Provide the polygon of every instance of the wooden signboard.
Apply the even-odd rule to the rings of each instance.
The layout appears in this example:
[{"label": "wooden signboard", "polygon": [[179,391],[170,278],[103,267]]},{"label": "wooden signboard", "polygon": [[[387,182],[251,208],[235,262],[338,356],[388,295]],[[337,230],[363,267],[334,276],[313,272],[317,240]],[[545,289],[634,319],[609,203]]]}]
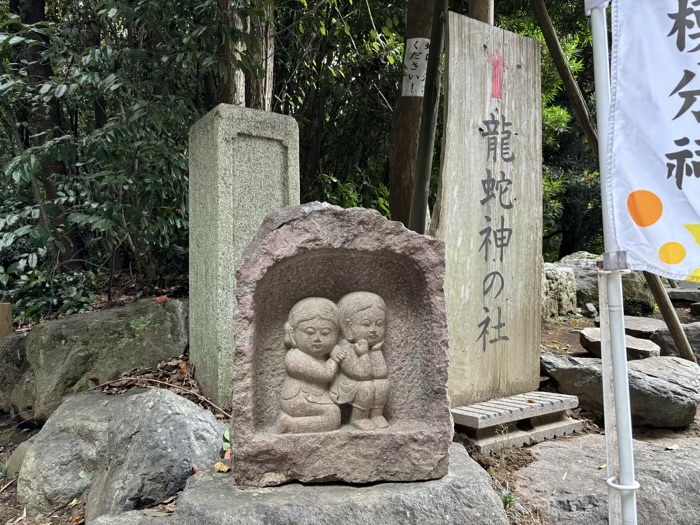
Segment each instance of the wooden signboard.
[{"label": "wooden signboard", "polygon": [[450,332],[450,363],[449,389],[454,407],[538,389],[539,378],[540,300],[542,227],[540,46],[537,42],[454,13],[449,13],[447,33],[448,65],[441,184],[433,217],[432,233],[446,242],[446,275],[445,286]]}]

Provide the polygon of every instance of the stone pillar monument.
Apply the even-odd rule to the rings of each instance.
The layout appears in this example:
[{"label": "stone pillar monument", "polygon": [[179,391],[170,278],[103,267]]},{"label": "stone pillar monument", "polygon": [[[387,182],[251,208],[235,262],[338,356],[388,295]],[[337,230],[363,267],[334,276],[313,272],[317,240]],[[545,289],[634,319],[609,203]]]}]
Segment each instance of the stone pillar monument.
[{"label": "stone pillar monument", "polygon": [[195,123],[190,132],[190,187],[189,191],[190,243],[190,362],[195,365],[195,375],[204,394],[218,404],[230,406],[234,340],[233,325],[236,286],[234,273],[244,251],[257,232],[265,216],[285,207],[299,204],[298,126],[293,118],[278,114],[221,104]]}]

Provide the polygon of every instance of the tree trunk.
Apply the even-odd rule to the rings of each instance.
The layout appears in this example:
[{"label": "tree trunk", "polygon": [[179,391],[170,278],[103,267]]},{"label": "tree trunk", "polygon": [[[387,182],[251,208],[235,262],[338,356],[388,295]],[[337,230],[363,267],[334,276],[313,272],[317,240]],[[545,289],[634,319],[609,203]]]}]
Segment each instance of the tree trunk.
[{"label": "tree trunk", "polygon": [[[82,265],[78,260],[80,251],[80,240],[76,232],[68,232],[64,217],[64,211],[61,206],[52,203],[59,197],[58,190],[57,177],[65,177],[67,170],[65,164],[56,158],[43,161],[41,168],[41,181],[46,201],[50,202],[46,208],[56,237],[66,249],[58,255],[61,269],[71,271],[79,269]],[[34,110],[27,118],[36,137],[36,145],[40,145],[65,133],[59,99],[53,98],[47,109]],[[31,33],[30,37],[38,43],[34,45],[30,45],[25,48],[25,56],[28,63],[27,70],[29,82],[36,86],[50,80],[53,75],[52,66],[40,56],[47,45],[46,37],[39,33]],[[30,0],[18,1],[12,0],[11,6],[20,16],[22,23],[30,25],[46,21],[45,0]]]},{"label": "tree trunk", "polygon": [[469,17],[494,26],[494,0],[470,0],[469,5]]},{"label": "tree trunk", "polygon": [[246,107],[267,111],[271,111],[272,107],[274,60],[274,14],[272,5],[262,0],[256,0],[258,15],[250,20],[250,35],[260,46],[250,51],[254,70],[245,72]]},{"label": "tree trunk", "polygon": [[218,41],[216,47],[217,53],[224,63],[225,75],[218,80],[216,97],[217,103],[225,103],[245,106],[245,75],[238,65],[238,60],[242,52],[242,43],[231,40],[231,32],[242,31],[243,25],[230,0],[219,0],[222,19],[218,34]]},{"label": "tree trunk", "polygon": [[560,245],[558,258],[560,259],[581,249],[582,241],[585,229],[584,220],[582,216],[584,212],[575,204],[575,196],[570,195],[570,191],[575,193],[576,189],[568,190],[564,196],[564,207],[560,221],[562,229],[562,236]]},{"label": "tree trunk", "polygon": [[320,78],[316,89],[311,90],[304,103],[304,115],[303,124],[305,144],[302,143],[302,176],[307,188],[319,176],[321,169],[320,165],[323,149],[323,144],[326,133],[325,129],[326,106],[328,95],[328,84],[326,78]]},{"label": "tree trunk", "polygon": [[[412,96],[402,93],[398,101],[393,117],[390,142],[389,161],[389,173],[390,207],[393,220],[401,221],[404,225],[408,226],[412,194],[421,117],[423,105],[423,96]],[[413,50],[409,44],[410,39],[424,38],[430,39],[435,0],[409,0],[407,20],[406,39],[407,45],[405,50],[404,63],[405,70],[409,64]]]}]

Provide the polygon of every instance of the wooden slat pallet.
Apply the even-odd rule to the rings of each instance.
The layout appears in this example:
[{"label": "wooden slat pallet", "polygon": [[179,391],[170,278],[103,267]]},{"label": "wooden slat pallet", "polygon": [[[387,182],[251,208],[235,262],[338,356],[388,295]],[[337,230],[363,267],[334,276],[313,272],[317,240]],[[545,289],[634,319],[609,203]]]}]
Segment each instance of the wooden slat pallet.
[{"label": "wooden slat pallet", "polygon": [[578,407],[578,397],[569,395],[535,391],[504,398],[496,399],[467,406],[453,408],[452,413],[455,423],[463,427],[469,437],[481,452],[488,452],[512,446],[520,447],[537,443],[549,439],[570,435],[581,430],[582,422],[566,417],[566,410]]}]

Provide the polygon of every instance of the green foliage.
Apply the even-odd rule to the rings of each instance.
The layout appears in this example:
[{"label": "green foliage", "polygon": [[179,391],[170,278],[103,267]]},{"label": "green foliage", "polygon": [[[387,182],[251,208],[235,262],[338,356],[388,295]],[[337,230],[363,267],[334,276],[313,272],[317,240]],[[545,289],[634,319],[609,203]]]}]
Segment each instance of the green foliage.
[{"label": "green foliage", "polygon": [[[543,143],[547,146],[556,146],[559,135],[569,130],[573,115],[561,101],[564,90],[564,85],[546,45],[543,34],[534,19],[534,15],[528,11],[524,13],[519,11],[510,16],[506,15],[501,16],[499,26],[522,35],[538,40],[542,51],[541,70],[543,133]],[[585,27],[577,27],[576,33],[570,34],[564,34],[559,36],[561,46],[574,77],[578,76],[584,69],[584,63],[581,57],[582,48],[591,44],[591,35],[589,30]]]},{"label": "green foliage", "polygon": [[[46,22],[25,26],[5,4],[0,4],[0,23],[12,33],[0,35],[0,141],[4,168],[0,181],[4,198],[0,205],[0,294],[13,300],[18,320],[29,320],[51,311],[75,311],[94,299],[95,275],[106,275],[115,264],[149,281],[187,270],[188,157],[187,144],[189,127],[207,110],[203,93],[203,78],[208,75],[221,81],[231,75],[209,44],[216,39],[223,15],[217,2],[210,0],[195,2],[140,0],[136,2],[109,1],[57,2],[49,4]],[[244,51],[233,62],[239,68],[252,68],[250,56]],[[230,37],[255,49],[255,41],[242,31]],[[81,271],[80,284],[60,274],[67,269]],[[242,19],[258,14],[252,7],[237,11]],[[58,107],[60,126],[54,117],[49,128],[41,127]],[[37,71],[50,66],[52,75],[37,79]],[[74,286],[84,286],[80,293],[73,293]],[[40,46],[40,54],[30,52]]]},{"label": "green foliage", "polygon": [[378,186],[374,186],[368,178],[363,178],[358,182],[349,179],[344,181],[340,180],[334,176],[325,174],[321,174],[319,178],[321,186],[319,200],[320,200],[346,208],[360,207],[378,209],[386,218],[391,218],[389,203],[389,190],[383,183],[379,183]]},{"label": "green foliage", "polygon": [[508,488],[508,486],[504,487],[500,486],[498,490],[504,509],[511,520],[518,520],[529,514],[528,512],[519,501],[519,497]]},{"label": "green foliage", "polygon": [[[543,154],[543,177],[544,245],[543,254],[546,261],[554,261],[567,254],[580,250],[599,252],[601,247],[600,191],[596,160],[586,145],[580,126],[576,123],[561,79],[528,3],[517,0],[503,0],[497,4],[499,26],[540,41],[542,51],[542,78]],[[592,35],[581,2],[567,1],[546,3],[560,43],[572,72],[585,96],[593,93]]]},{"label": "green foliage", "polygon": [[[19,321],[35,320],[48,313],[77,311],[88,307],[113,272],[127,271],[137,280],[149,283],[187,271],[188,237],[188,129],[219,100],[212,100],[212,85],[216,94],[241,71],[258,75],[263,72],[254,57],[262,46],[247,29],[249,23],[263,18],[271,5],[275,15],[274,111],[291,115],[299,122],[302,201],[323,200],[346,207],[374,207],[389,218],[387,159],[392,116],[401,74],[407,3],[342,0],[288,0],[235,3],[234,12],[225,12],[215,0],[88,0],[81,2],[56,1],[47,4],[47,21],[25,26],[4,2],[0,4],[0,193],[0,297],[13,300]],[[596,245],[599,207],[594,165],[574,124],[563,87],[526,1],[504,0],[497,4],[497,25],[542,41],[545,239],[546,258],[556,258],[561,251]],[[569,0],[548,5],[567,58],[585,94],[592,92],[590,32],[580,3]],[[466,2],[456,1],[451,8],[464,13]],[[224,43],[237,50],[227,54]]]},{"label": "green foliage", "polygon": [[87,308],[95,301],[97,293],[95,272],[89,271],[52,274],[46,270],[36,268],[25,271],[18,271],[18,278],[11,281],[13,285],[0,293],[0,300],[6,301],[12,299],[15,321],[21,323],[32,322],[36,321],[49,312],[55,312],[67,315],[78,312]]},{"label": "green foliage", "polygon": [[[543,254],[546,261],[554,262],[566,254],[581,250],[597,253],[603,253],[602,224],[602,211],[600,205],[600,180],[598,172],[594,172],[546,167],[544,174],[544,241]],[[562,254],[562,243],[565,233],[579,242],[571,247]]]},{"label": "green foliage", "polygon": [[277,47],[276,75],[284,80],[277,92],[276,109],[297,118],[300,128],[301,185],[302,201],[322,198],[343,205],[354,206],[358,205],[381,208],[387,183],[388,138],[391,125],[391,117],[401,72],[406,5],[372,1],[324,0],[307,4],[292,0],[278,2],[278,22],[281,27],[299,29],[282,33]]}]

